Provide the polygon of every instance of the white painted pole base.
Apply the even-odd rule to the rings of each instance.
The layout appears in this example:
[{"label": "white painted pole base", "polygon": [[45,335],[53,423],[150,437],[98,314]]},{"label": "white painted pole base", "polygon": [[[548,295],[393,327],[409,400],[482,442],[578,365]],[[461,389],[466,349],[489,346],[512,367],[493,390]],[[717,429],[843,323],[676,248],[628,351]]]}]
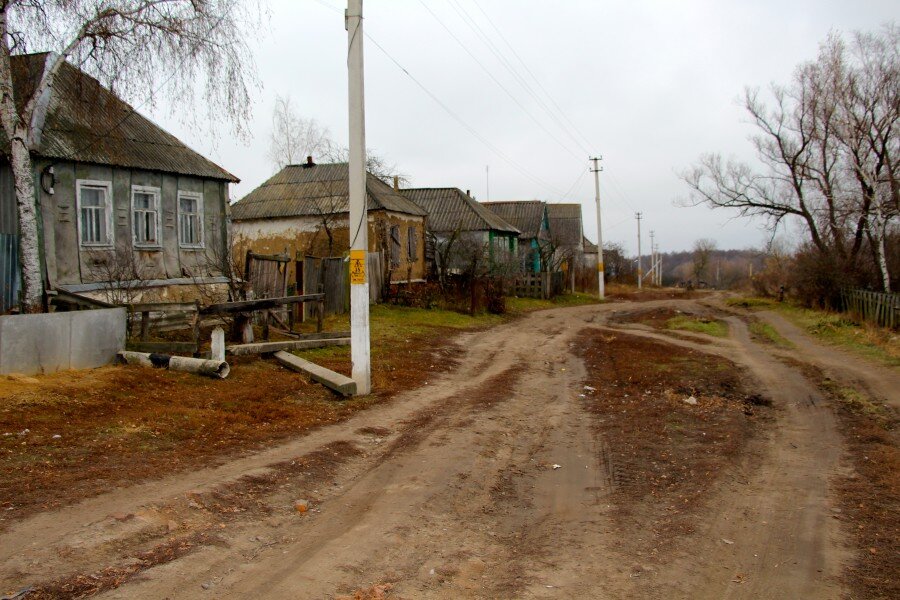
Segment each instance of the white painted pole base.
[{"label": "white painted pole base", "polygon": [[350,296],[351,304],[351,348],[352,378],[356,385],[356,395],[367,395],[371,392],[370,366],[369,303],[369,292],[368,283],[361,284],[351,284]]}]

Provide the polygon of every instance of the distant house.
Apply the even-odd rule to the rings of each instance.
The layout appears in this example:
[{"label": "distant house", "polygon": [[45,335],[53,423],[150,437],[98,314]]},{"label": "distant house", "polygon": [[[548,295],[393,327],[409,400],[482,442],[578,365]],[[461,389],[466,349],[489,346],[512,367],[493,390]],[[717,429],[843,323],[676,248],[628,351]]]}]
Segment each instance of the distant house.
[{"label": "distant house", "polygon": [[537,199],[527,201],[511,201],[485,202],[481,204],[498,216],[518,229],[520,233],[518,240],[518,251],[523,270],[527,272],[539,272],[543,269],[541,253],[547,246],[550,240],[549,220],[546,203]]},{"label": "distant house", "polygon": [[[447,255],[447,262],[462,262],[467,258],[454,251],[454,247],[484,252],[490,264],[495,264],[507,257],[516,255],[519,230],[476,201],[468,193],[452,188],[411,188],[402,190],[403,194],[425,210],[428,215],[426,228],[429,239],[435,248],[432,267],[436,267],[442,255]],[[449,268],[457,268],[451,264]]]},{"label": "distant house", "polygon": [[[49,93],[42,98],[35,113],[35,136],[31,148],[34,161],[34,176],[41,227],[42,267],[48,287],[103,297],[113,287],[142,290],[142,296],[163,299],[196,295],[198,284],[224,284],[219,261],[229,249],[229,184],[239,180],[232,174],[213,163],[141,115],[96,80],[68,63],[64,63]],[[6,160],[0,163],[0,256],[0,273],[5,293],[4,311],[8,309],[18,283],[17,251],[18,221],[11,168]],[[23,102],[39,82],[50,55],[45,53],[13,56],[11,61],[17,101]],[[0,133],[0,146],[8,148],[8,141]]]},{"label": "distant house", "polygon": [[[350,248],[348,163],[316,164],[309,157],[307,163],[285,167],[232,206],[232,215],[236,250],[249,249],[263,254],[287,252],[293,256],[343,256]],[[369,252],[384,252],[384,265],[391,282],[423,281],[425,277],[425,231],[426,211],[389,185],[369,172],[366,183],[368,218],[367,228]]]},{"label": "distant house", "polygon": [[548,203],[547,207],[549,226],[550,240],[553,250],[553,258],[554,266],[567,274],[570,289],[574,292],[575,286],[576,272],[583,261],[584,241],[581,205],[572,203]]}]

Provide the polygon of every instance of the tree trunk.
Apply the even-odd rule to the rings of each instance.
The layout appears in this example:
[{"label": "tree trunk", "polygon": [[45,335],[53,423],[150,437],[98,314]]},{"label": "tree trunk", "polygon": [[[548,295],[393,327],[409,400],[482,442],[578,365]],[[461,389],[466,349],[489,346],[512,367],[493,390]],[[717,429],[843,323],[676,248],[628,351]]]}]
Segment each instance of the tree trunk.
[{"label": "tree trunk", "polygon": [[19,257],[22,279],[22,311],[30,313],[41,312],[43,308],[43,283],[41,275],[38,225],[32,162],[30,154],[24,143],[24,133],[20,126],[11,145],[10,163],[14,181],[19,223]]},{"label": "tree trunk", "polygon": [[875,255],[876,263],[880,273],[884,292],[891,293],[891,280],[886,255],[885,239],[886,235],[886,223],[880,205],[876,204],[875,213],[876,218],[874,226],[869,225],[872,230],[872,238],[873,251]]},{"label": "tree trunk", "polygon": [[41,275],[38,228],[32,160],[27,144],[30,121],[29,114],[20,116],[16,108],[12,77],[10,51],[8,44],[8,5],[0,13],[0,123],[10,142],[9,160],[14,182],[19,224],[19,257],[22,279],[22,312],[40,312],[43,308],[43,283]]}]

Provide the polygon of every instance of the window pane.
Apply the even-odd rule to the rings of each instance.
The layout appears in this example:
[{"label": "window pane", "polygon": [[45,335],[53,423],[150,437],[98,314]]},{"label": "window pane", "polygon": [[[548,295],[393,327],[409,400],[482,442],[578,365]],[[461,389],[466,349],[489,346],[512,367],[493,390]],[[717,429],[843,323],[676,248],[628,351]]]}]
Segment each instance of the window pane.
[{"label": "window pane", "polygon": [[180,200],[180,212],[187,214],[192,214],[197,212],[197,198],[191,198],[181,197]]},{"label": "window pane", "polygon": [[155,208],[154,203],[154,195],[149,193],[142,192],[138,192],[134,194],[134,205],[136,209],[148,209]]},{"label": "window pane", "polygon": [[101,188],[82,187],[80,191],[81,195],[81,202],[82,206],[103,206],[105,199],[105,189]]}]

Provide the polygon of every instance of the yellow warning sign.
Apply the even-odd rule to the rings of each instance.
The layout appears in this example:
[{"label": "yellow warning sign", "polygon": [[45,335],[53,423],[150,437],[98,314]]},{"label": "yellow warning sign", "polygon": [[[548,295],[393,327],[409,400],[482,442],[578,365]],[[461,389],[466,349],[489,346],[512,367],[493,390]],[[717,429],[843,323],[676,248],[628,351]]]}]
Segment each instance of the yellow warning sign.
[{"label": "yellow warning sign", "polygon": [[604,266],[603,262],[598,262],[597,270],[600,272],[604,271]]},{"label": "yellow warning sign", "polygon": [[350,284],[366,284],[366,270],[365,266],[366,258],[366,250],[350,250]]}]

